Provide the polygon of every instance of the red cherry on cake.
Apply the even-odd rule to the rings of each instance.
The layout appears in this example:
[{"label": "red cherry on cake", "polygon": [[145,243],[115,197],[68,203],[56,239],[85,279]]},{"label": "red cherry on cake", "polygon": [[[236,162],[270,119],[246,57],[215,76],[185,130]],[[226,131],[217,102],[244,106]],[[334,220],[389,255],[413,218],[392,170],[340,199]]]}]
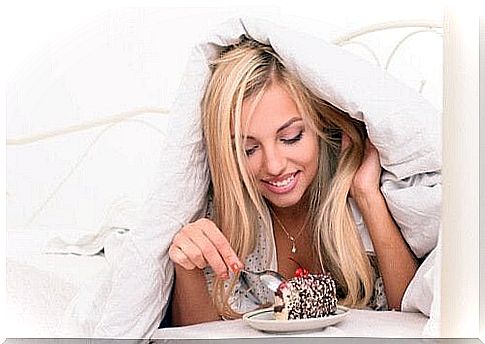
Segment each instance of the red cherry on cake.
[{"label": "red cherry on cake", "polygon": [[302,265],[293,258],[289,256],[288,259],[292,260],[294,262],[299,266],[295,271],[294,276],[297,277],[304,277],[308,275],[309,273],[309,271],[301,266]]},{"label": "red cherry on cake", "polygon": [[298,268],[297,268],[294,275],[296,276],[294,277],[303,277],[308,275],[309,273],[309,271],[304,268],[300,267]]}]

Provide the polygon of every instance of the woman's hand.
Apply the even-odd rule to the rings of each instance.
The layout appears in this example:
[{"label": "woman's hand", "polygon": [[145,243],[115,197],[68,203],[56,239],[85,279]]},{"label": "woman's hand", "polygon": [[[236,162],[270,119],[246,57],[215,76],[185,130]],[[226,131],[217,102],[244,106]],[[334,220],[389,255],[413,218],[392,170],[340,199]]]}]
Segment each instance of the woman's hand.
[{"label": "woman's hand", "polygon": [[[350,195],[356,202],[368,231],[376,254],[380,273],[382,277],[389,309],[400,309],[403,296],[417,269],[417,261],[401,234],[387,207],[386,201],[380,191],[380,182],[381,168],[377,149],[366,139],[363,160],[354,177],[350,191]],[[350,139],[345,134],[342,138],[342,151],[350,145]]]},{"label": "woman's hand", "polygon": [[169,250],[169,255],[172,261],[181,266],[187,270],[191,270],[195,268],[203,269],[209,264],[219,277],[226,280],[229,276],[229,270],[234,272],[244,267],[240,261],[226,238],[215,224],[210,219],[202,218],[183,227],[175,236]]},{"label": "woman's hand", "polygon": [[[350,196],[355,199],[375,195],[380,192],[380,181],[381,169],[378,151],[368,138],[365,141],[364,156],[361,165],[354,176],[350,191]],[[350,138],[345,134],[343,134],[342,141],[342,150],[345,150],[350,144]]]}]

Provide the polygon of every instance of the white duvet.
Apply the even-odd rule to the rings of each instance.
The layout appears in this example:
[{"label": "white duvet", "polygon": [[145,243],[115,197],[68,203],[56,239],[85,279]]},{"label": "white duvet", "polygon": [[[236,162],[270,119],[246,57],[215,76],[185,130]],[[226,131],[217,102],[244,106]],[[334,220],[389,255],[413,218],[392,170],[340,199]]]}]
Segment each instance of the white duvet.
[{"label": "white duvet", "polygon": [[[110,272],[94,293],[80,293],[70,305],[62,332],[77,336],[138,338],[153,336],[165,314],[173,277],[173,268],[168,258],[167,251],[173,236],[182,226],[196,217],[205,206],[209,178],[200,125],[199,103],[209,74],[208,60],[217,55],[219,47],[235,42],[246,31],[255,39],[272,44],[288,68],[300,76],[304,83],[318,95],[357,118],[365,122],[370,139],[377,148],[385,171],[382,176],[382,190],[392,214],[413,252],[420,258],[426,257],[437,244],[440,225],[441,183],[441,114],[418,93],[375,66],[322,39],[302,34],[268,22],[254,19],[234,19],[226,23],[193,49],[175,102],[172,106],[168,131],[170,135],[159,159],[159,172],[152,184],[151,193],[141,214],[139,225],[126,234],[121,245],[113,246],[109,256]],[[419,311],[430,316],[435,289],[436,273],[433,254],[429,256],[406,293],[403,305],[404,310]],[[364,227],[362,234],[365,242],[367,234]],[[359,213],[355,212],[356,221],[359,222]],[[87,301],[93,307],[85,307]]]}]

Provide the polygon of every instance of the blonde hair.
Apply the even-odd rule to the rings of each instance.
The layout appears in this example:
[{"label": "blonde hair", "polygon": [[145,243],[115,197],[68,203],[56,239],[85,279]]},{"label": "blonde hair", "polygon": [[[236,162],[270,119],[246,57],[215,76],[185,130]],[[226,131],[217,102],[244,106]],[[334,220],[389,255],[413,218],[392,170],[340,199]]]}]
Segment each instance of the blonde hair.
[{"label": "blonde hair", "polygon": [[[322,269],[330,273],[336,280],[342,294],[341,304],[353,307],[362,307],[368,304],[372,294],[374,276],[369,260],[366,255],[348,204],[347,199],[353,177],[362,160],[364,146],[363,135],[349,116],[318,97],[300,82],[297,77],[285,68],[280,58],[270,46],[242,37],[240,42],[221,51],[220,57],[211,62],[212,74],[202,101],[202,123],[212,181],[214,208],[214,221],[226,236],[230,244],[242,260],[250,254],[256,245],[257,231],[260,219],[266,234],[272,233],[272,222],[268,207],[256,187],[253,177],[246,169],[247,158],[244,152],[241,117],[243,100],[252,97],[257,101],[273,82],[285,87],[294,100],[305,121],[319,136],[318,174],[309,188],[310,202],[310,224],[314,231],[314,249]],[[233,318],[241,316],[232,309],[229,301],[236,281],[237,275],[231,282],[229,288],[225,288],[222,280],[214,280],[213,301],[222,317]],[[340,154],[340,136],[342,132],[349,135],[352,145]]]}]

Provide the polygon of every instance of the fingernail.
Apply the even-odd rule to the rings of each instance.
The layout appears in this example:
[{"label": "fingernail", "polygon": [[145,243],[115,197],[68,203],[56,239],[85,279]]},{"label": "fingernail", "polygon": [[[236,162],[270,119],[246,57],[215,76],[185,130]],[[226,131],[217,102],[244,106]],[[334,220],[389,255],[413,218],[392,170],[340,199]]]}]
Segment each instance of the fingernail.
[{"label": "fingernail", "polygon": [[224,280],[228,279],[229,275],[228,277],[228,274],[225,272],[221,274],[220,277],[220,278]]},{"label": "fingernail", "polygon": [[239,263],[235,263],[231,265],[231,268],[234,273],[240,272],[238,271],[242,268],[237,264]]}]

